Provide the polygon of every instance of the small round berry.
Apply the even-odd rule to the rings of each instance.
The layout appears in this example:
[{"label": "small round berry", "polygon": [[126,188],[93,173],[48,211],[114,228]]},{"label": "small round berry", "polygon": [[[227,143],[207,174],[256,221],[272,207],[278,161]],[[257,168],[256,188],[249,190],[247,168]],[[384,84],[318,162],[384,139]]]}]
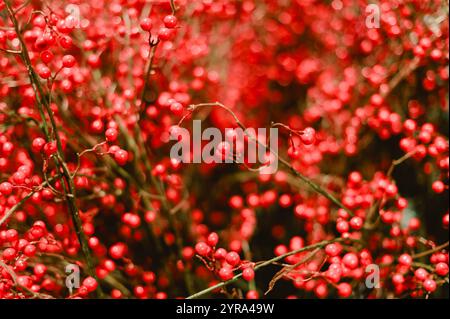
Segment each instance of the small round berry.
[{"label": "small round berry", "polygon": [[43,264],[37,263],[33,268],[33,272],[37,277],[41,277],[46,274],[47,270],[47,267]]},{"label": "small round berry", "polygon": [[249,281],[253,280],[255,276],[255,273],[253,269],[249,267],[247,268],[245,268],[242,273],[242,276],[244,280]]},{"label": "small round berry", "polygon": [[447,264],[443,262],[439,262],[435,267],[436,273],[441,276],[446,276],[449,272],[449,268],[448,264]]},{"label": "small round berry", "polygon": [[222,248],[218,248],[215,252],[214,254],[214,258],[218,260],[224,260],[226,258],[227,252],[226,250]]},{"label": "small round berry", "polygon": [[10,195],[12,193],[13,187],[11,183],[7,182],[4,182],[0,184],[0,193],[7,196],[8,195]]},{"label": "small round berry", "polygon": [[246,295],[246,298],[248,299],[255,300],[253,299],[258,299],[259,297],[259,295],[257,291],[255,290],[249,290]]},{"label": "small round berry", "polygon": [[120,149],[114,153],[114,157],[116,161],[119,165],[124,165],[128,162],[129,156],[127,151]]},{"label": "small round berry", "polygon": [[31,244],[30,244],[26,246],[25,247],[23,251],[24,253],[27,257],[33,257],[35,254],[37,250],[36,246]]},{"label": "small round berry", "polygon": [[[447,212],[447,215],[446,213],[442,219],[442,222],[444,227],[447,228],[449,227],[449,215]],[[0,191],[1,193],[1,189]]]},{"label": "small round berry", "polygon": [[347,221],[342,221],[342,220],[338,222],[337,221],[336,228],[339,233],[345,233],[349,231],[349,225]]},{"label": "small round berry", "polygon": [[239,254],[238,254],[235,252],[229,252],[226,256],[226,262],[230,265],[234,267],[237,266],[240,262],[241,261],[240,258]]},{"label": "small round berry", "polygon": [[118,243],[110,247],[109,252],[109,253],[113,259],[119,259],[123,257],[126,251],[126,247],[125,244],[121,243]]},{"label": "small round berry", "polygon": [[171,104],[170,107],[171,112],[178,116],[183,114],[183,105],[181,103],[175,102]]},{"label": "small round berry", "polygon": [[34,153],[38,153],[42,151],[43,148],[46,143],[46,141],[42,138],[38,137],[34,139],[31,146],[32,150]]},{"label": "small round berry", "polygon": [[76,63],[76,59],[71,55],[65,55],[62,59],[62,61],[63,67],[68,68],[72,68]]},{"label": "small round berry", "polygon": [[198,255],[205,257],[211,252],[211,248],[209,245],[204,242],[200,242],[195,245],[195,251],[196,251]]},{"label": "small round berry", "polygon": [[171,39],[172,35],[172,30],[168,28],[163,27],[159,29],[158,34],[158,38],[163,41],[167,41]]},{"label": "small round berry", "polygon": [[361,174],[361,173],[355,171],[351,173],[350,173],[349,177],[349,181],[354,185],[358,185],[362,182],[363,178]]},{"label": "small round berry", "polygon": [[341,245],[338,243],[330,243],[332,244],[328,244],[325,248],[325,251],[328,256],[333,257],[338,256],[342,251],[342,245]]},{"label": "small round berry", "polygon": [[122,298],[123,295],[121,291],[117,289],[113,289],[111,292],[111,297],[114,299],[118,299]]},{"label": "small round berry", "polygon": [[10,156],[14,149],[15,148],[13,143],[9,142],[5,142],[2,147],[1,149],[3,152],[5,156]]},{"label": "small round berry", "polygon": [[151,223],[155,221],[156,217],[156,212],[154,211],[147,211],[145,214],[145,218],[146,222]]},{"label": "small round berry", "polygon": [[423,288],[428,292],[434,292],[436,290],[437,286],[437,285],[435,281],[431,279],[428,279],[423,282]]},{"label": "small round berry", "polygon": [[108,128],[105,132],[105,137],[108,142],[112,142],[116,141],[118,136],[118,132],[116,128]]},{"label": "small round berry", "polygon": [[418,268],[414,273],[416,279],[420,281],[424,281],[428,276],[428,271],[423,268]]},{"label": "small round berry", "polygon": [[411,265],[412,261],[412,257],[408,254],[402,254],[399,258],[398,260],[400,264],[408,267]]},{"label": "small round berry", "polygon": [[403,275],[398,273],[395,273],[392,277],[392,281],[394,284],[395,285],[400,285],[404,283],[405,281],[405,279]]},{"label": "small round berry", "polygon": [[340,283],[337,287],[339,297],[345,298],[349,297],[352,293],[352,286],[348,283]]},{"label": "small round berry", "polygon": [[310,145],[314,144],[316,138],[316,134],[315,130],[311,127],[308,127],[303,130],[303,134],[300,136],[302,143],[306,145]]},{"label": "small round berry", "polygon": [[233,278],[233,273],[232,269],[228,268],[229,267],[224,267],[219,270],[219,276],[223,281],[227,281]]},{"label": "small round berry", "polygon": [[145,31],[150,31],[152,28],[152,20],[149,18],[145,18],[140,21],[140,27]]},{"label": "small round berry", "polygon": [[63,47],[65,49],[70,49],[72,45],[73,41],[69,36],[65,36],[61,37],[59,42],[62,48]]},{"label": "small round berry", "polygon": [[356,254],[352,253],[349,253],[345,254],[342,260],[343,264],[348,268],[351,269],[356,269],[358,266],[359,262],[358,257]]},{"label": "small round berry", "polygon": [[176,27],[178,22],[177,18],[173,15],[168,15],[163,18],[164,25],[168,28],[174,28]]},{"label": "small round berry", "polygon": [[214,233],[210,233],[207,239],[207,242],[209,246],[214,247],[216,246],[219,240],[219,237],[217,233],[213,232]]},{"label": "small round berry", "polygon": [[88,277],[83,280],[83,286],[89,291],[87,292],[92,292],[96,290],[98,285],[97,280],[92,277]]},{"label": "small round berry", "polygon": [[55,141],[51,141],[53,142],[49,142],[44,145],[43,150],[46,156],[49,157],[56,153],[57,151],[57,145]]},{"label": "small round berry", "polygon": [[48,64],[53,60],[54,56],[52,52],[48,50],[45,50],[41,52],[40,56],[43,63]]},{"label": "small round berry", "polygon": [[17,251],[13,248],[6,248],[3,252],[3,254],[2,255],[4,260],[9,261],[13,260],[16,256]]},{"label": "small round berry", "polygon": [[364,223],[362,218],[358,216],[353,216],[355,217],[352,217],[349,223],[352,228],[356,230],[360,230],[363,226],[363,222]]},{"label": "small round berry", "polygon": [[413,132],[417,129],[417,125],[415,121],[411,119],[408,119],[404,122],[403,127],[407,132]]},{"label": "small round berry", "polygon": [[411,218],[408,225],[409,229],[413,231],[416,231],[420,229],[421,223],[419,219],[417,218]]},{"label": "small round berry", "polygon": [[441,181],[438,180],[438,181],[433,182],[432,187],[433,191],[438,194],[442,193],[443,191],[444,193],[445,188],[445,184]]},{"label": "small round berry", "polygon": [[38,75],[43,79],[47,79],[51,76],[51,72],[49,68],[45,66],[42,66],[37,69],[37,71]]}]

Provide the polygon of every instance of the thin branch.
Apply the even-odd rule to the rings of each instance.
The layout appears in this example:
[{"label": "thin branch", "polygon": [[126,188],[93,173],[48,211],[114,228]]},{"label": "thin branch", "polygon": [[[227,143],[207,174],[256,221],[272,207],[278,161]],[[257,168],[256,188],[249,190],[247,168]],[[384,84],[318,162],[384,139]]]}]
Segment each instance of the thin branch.
[{"label": "thin branch", "polygon": [[[260,270],[260,269],[279,261],[285,258],[296,254],[314,249],[321,248],[329,244],[337,242],[341,242],[346,239],[340,238],[324,241],[304,247],[287,253],[273,258],[271,259],[257,264],[254,268],[255,271]],[[242,277],[242,273],[238,274],[231,279],[227,281],[222,282],[213,286],[203,290],[188,297],[185,299],[196,299],[201,297],[217,289],[222,288],[237,281],[238,279]]]},{"label": "thin branch", "polygon": [[418,259],[434,253],[437,252],[439,252],[444,249],[448,247],[449,246],[449,242],[447,240],[447,242],[430,250],[429,250],[413,255],[412,256],[413,259]]},{"label": "thin branch", "polygon": [[41,190],[52,181],[60,177],[56,176],[49,179],[34,189],[24,197],[7,212],[5,214],[0,220],[0,226],[11,216],[30,198],[37,192]]},{"label": "thin branch", "polygon": [[15,54],[19,55],[23,52],[16,50],[12,50],[8,49],[0,48],[0,51],[11,54]]},{"label": "thin branch", "polygon": [[37,299],[35,298],[44,299],[53,299],[53,297],[49,295],[45,294],[40,294],[33,291],[27,287],[24,286],[19,283],[17,276],[13,270],[10,267],[0,260],[0,267],[2,267],[10,276],[15,286],[23,290],[32,295],[32,298]]},{"label": "thin branch", "polygon": [[307,262],[311,259],[320,251],[321,247],[319,247],[314,250],[307,255],[298,262],[292,265],[290,265],[286,266],[277,273],[270,282],[267,290],[265,293],[266,296],[275,286],[276,282],[287,275],[293,270],[303,264]]},{"label": "thin branch", "polygon": [[[204,107],[219,107],[227,111],[234,119],[237,125],[243,130],[245,135],[250,139],[254,141],[264,148],[269,150],[273,154],[277,157],[279,161],[291,171],[296,177],[300,179],[312,189],[326,198],[339,207],[343,209],[352,216],[354,215],[352,211],[348,209],[345,205],[330,193],[319,185],[315,183],[310,179],[296,170],[287,160],[283,158],[276,152],[270,147],[261,142],[254,137],[247,133],[247,129],[232,110],[228,107],[218,102],[213,103],[203,103],[189,106],[189,110],[193,112],[199,108]],[[191,114],[189,113],[182,117],[178,124],[179,125]]]},{"label": "thin branch", "polygon": [[[370,210],[367,215],[366,220],[364,227],[365,230],[371,230],[375,228],[377,224],[376,220],[373,224],[372,221],[373,217],[377,211],[379,211],[380,207],[382,204],[385,198],[385,196],[384,196],[378,200],[375,204],[373,204]],[[406,161],[408,159],[416,154],[417,150],[410,151],[412,152],[407,153],[398,159],[392,161],[392,163],[386,174],[389,179],[391,179],[395,168],[399,165]]]},{"label": "thin branch", "polygon": [[[43,130],[48,140],[51,140],[45,116],[45,109],[50,120],[54,136],[57,146],[56,158],[56,163],[62,171],[61,181],[64,189],[69,210],[82,251],[87,264],[89,275],[97,279],[93,259],[86,236],[82,228],[82,223],[76,201],[76,191],[72,176],[64,160],[64,155],[61,141],[53,112],[49,104],[49,100],[45,99],[45,93],[40,81],[32,65],[26,44],[22,36],[18,22],[9,0],[4,0],[9,17],[12,22],[21,46],[21,58],[27,69],[32,86],[36,96],[36,104],[43,122]],[[99,284],[97,291],[100,297],[103,293]]]},{"label": "thin branch", "polygon": [[393,161],[387,173],[387,177],[390,178],[391,178],[393,172],[396,166],[400,165],[408,159],[415,155],[417,152],[417,150],[414,150],[410,152],[405,154],[405,155],[398,159]]},{"label": "thin branch", "polygon": [[174,0],[170,0],[170,4],[172,12],[172,16],[173,15],[176,13],[177,9],[175,3],[175,1]]}]

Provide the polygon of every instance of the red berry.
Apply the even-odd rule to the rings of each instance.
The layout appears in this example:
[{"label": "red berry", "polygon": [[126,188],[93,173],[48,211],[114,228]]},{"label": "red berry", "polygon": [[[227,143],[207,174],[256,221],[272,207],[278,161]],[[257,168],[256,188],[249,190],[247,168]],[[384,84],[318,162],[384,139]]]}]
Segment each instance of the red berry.
[{"label": "red berry", "polygon": [[173,34],[171,29],[163,27],[159,29],[158,34],[159,39],[163,41],[167,41],[171,39]]},{"label": "red berry", "polygon": [[163,20],[164,24],[167,28],[175,28],[178,22],[177,18],[175,16],[171,15],[166,15]]},{"label": "red berry", "polygon": [[441,181],[435,181],[434,183],[433,181],[432,188],[434,192],[439,194],[443,192],[444,192],[445,188],[445,184]]},{"label": "red berry", "polygon": [[229,252],[226,256],[226,262],[230,265],[234,267],[238,265],[239,264],[241,260],[240,261],[240,256],[235,252]]},{"label": "red berry", "polygon": [[64,36],[60,38],[60,45],[65,49],[70,49],[72,45],[72,41],[73,42],[71,38],[67,36]]},{"label": "red berry", "polygon": [[447,264],[443,262],[439,262],[435,267],[436,273],[441,276],[446,276],[449,272],[449,268],[448,264]]},{"label": "red berry", "polygon": [[418,268],[414,273],[415,277],[420,281],[424,281],[428,276],[428,272],[424,269],[422,268]]},{"label": "red berry", "polygon": [[348,253],[344,255],[342,261],[344,265],[348,268],[352,269],[356,269],[358,266],[359,262],[358,257],[356,254],[352,253]]},{"label": "red berry", "polygon": [[37,67],[37,72],[39,76],[43,79],[47,79],[51,76],[51,72],[49,68],[43,65],[38,68]]},{"label": "red berry", "polygon": [[336,227],[337,231],[341,233],[345,233],[349,231],[349,225],[347,221],[339,221],[336,225]]},{"label": "red berry", "polygon": [[76,63],[76,59],[71,55],[65,55],[62,60],[62,63],[65,68],[72,68]]},{"label": "red berry", "polygon": [[331,243],[326,246],[325,249],[326,254],[330,256],[330,257],[334,257],[339,255],[341,253],[342,249],[342,245],[338,243]]},{"label": "red berry", "polygon": [[362,218],[358,216],[355,216],[350,219],[350,223],[349,223],[352,228],[356,230],[360,230],[363,226],[363,222],[364,223]]},{"label": "red berry", "polygon": [[181,103],[175,102],[170,105],[170,111],[176,115],[182,115],[183,113],[183,107]]},{"label": "red berry", "polygon": [[249,267],[247,268],[245,268],[242,272],[242,276],[244,280],[249,281],[253,280],[255,275],[255,273],[253,269]]},{"label": "red berry", "polygon": [[152,28],[152,20],[149,18],[145,18],[141,20],[140,24],[141,28],[145,31],[150,31]]},{"label": "red berry", "polygon": [[222,260],[226,258],[227,252],[225,249],[221,248],[220,248],[216,250],[214,254],[214,258],[218,260]]},{"label": "red berry", "polygon": [[53,60],[54,56],[52,52],[48,50],[44,50],[46,51],[42,51],[40,56],[43,63],[48,64]]},{"label": "red berry", "polygon": [[207,244],[203,242],[200,242],[196,244],[195,249],[198,255],[205,257],[211,252],[211,247]]},{"label": "red berry", "polygon": [[83,280],[83,286],[89,291],[87,292],[92,292],[96,290],[98,285],[97,281],[92,277],[88,277]]},{"label": "red berry", "polygon": [[348,283],[340,283],[337,287],[339,297],[345,298],[349,297],[352,293],[352,286]]},{"label": "red berry", "polygon": [[253,290],[249,290],[246,295],[246,298],[249,299],[258,299],[259,297],[259,295],[257,291]]},{"label": "red berry", "polygon": [[36,246],[30,244],[25,247],[23,251],[26,256],[29,257],[33,257],[35,255],[37,248],[36,250]]},{"label": "red berry", "polygon": [[4,260],[9,261],[13,260],[16,256],[17,251],[13,248],[6,248],[3,252],[3,254],[2,255]]},{"label": "red berry", "polygon": [[232,269],[231,269],[227,267],[224,267],[219,270],[219,277],[223,280],[221,281],[226,281],[232,279],[233,277],[233,273]]},{"label": "red berry", "polygon": [[207,239],[207,242],[209,246],[214,247],[216,246],[219,240],[219,237],[216,232],[215,234],[214,232],[210,234],[209,235]]},{"label": "red berry", "polygon": [[412,261],[412,257],[408,254],[402,254],[399,258],[398,260],[400,264],[408,267],[411,265]]},{"label": "red berry", "polygon": [[129,156],[127,151],[120,149],[114,153],[114,157],[116,161],[119,165],[124,165],[128,162]]},{"label": "red berry", "polygon": [[121,259],[124,255],[126,251],[126,247],[125,244],[121,243],[118,243],[110,247],[109,252],[109,253],[113,259]]},{"label": "red berry", "polygon": [[7,196],[8,195],[10,195],[12,193],[13,187],[9,182],[4,182],[0,184],[0,193]]},{"label": "red berry", "polygon": [[108,128],[105,132],[105,136],[107,141],[110,142],[114,142],[116,141],[118,137],[118,133],[117,129],[113,128]]},{"label": "red berry", "polygon": [[[447,214],[449,213],[445,214],[442,220],[443,226],[447,228],[449,227],[449,214]],[[0,191],[1,193],[1,189]]]},{"label": "red berry", "polygon": [[46,142],[43,138],[37,137],[39,138],[35,138],[32,143],[32,151],[36,153],[37,153],[41,152],[43,148],[46,143]]},{"label": "red berry", "polygon": [[49,157],[56,153],[57,151],[57,145],[55,141],[51,141],[53,142],[49,142],[44,145],[43,150],[46,156]]},{"label": "red berry", "polygon": [[314,129],[310,127],[308,127],[303,130],[303,133],[300,138],[303,144],[308,145],[314,144],[316,137],[316,133]]},{"label": "red berry", "polygon": [[42,277],[47,271],[47,267],[43,264],[38,263],[38,264],[35,265],[33,269],[34,274],[38,277]]},{"label": "red berry", "polygon": [[437,285],[435,281],[431,279],[428,279],[423,282],[423,288],[428,292],[433,292],[437,289]]}]

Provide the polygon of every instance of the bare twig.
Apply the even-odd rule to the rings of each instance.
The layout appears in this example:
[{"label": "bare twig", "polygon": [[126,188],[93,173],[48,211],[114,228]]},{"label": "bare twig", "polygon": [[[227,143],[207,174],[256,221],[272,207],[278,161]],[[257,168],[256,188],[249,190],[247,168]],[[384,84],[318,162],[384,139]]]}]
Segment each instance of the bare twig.
[{"label": "bare twig", "polygon": [[[46,120],[45,111],[49,117],[57,147],[56,157],[55,157],[57,166],[61,169],[62,173],[61,179],[66,195],[68,206],[79,242],[87,264],[89,275],[95,278],[97,278],[94,268],[93,258],[89,248],[87,239],[82,228],[82,223],[76,201],[76,192],[73,179],[64,160],[64,154],[61,141],[55,119],[48,99],[45,98],[45,93],[40,81],[32,65],[27,47],[22,36],[18,22],[9,0],[4,0],[9,17],[12,22],[19,41],[21,46],[21,58],[27,69],[32,86],[36,96],[36,103],[42,120],[43,130],[48,140],[51,140]],[[100,284],[97,291],[100,297],[102,294]]]},{"label": "bare twig", "polygon": [[[219,107],[227,111],[234,119],[237,125],[243,130],[245,135],[250,139],[254,141],[264,148],[269,150],[273,154],[277,157],[279,161],[291,171],[295,176],[301,180],[311,188],[318,193],[322,195],[333,203],[339,207],[343,209],[352,216],[354,215],[352,211],[348,209],[345,205],[330,193],[319,185],[315,183],[310,179],[296,170],[287,160],[283,158],[276,152],[272,148],[256,139],[247,132],[247,129],[232,110],[228,107],[218,102],[213,103],[204,103],[193,105],[191,105],[189,109],[193,112],[198,109],[204,107]],[[178,124],[179,125],[191,114],[187,114],[182,117]]]},{"label": "bare twig", "polygon": [[[304,247],[300,249],[295,250],[260,263],[257,263],[254,269],[256,271],[281,260],[292,255],[311,250],[324,247],[325,246],[332,243],[344,241],[346,239],[340,238],[324,241]],[[222,282],[213,286],[203,290],[188,297],[185,299],[196,299],[201,297],[220,288],[222,288],[237,281],[238,279],[242,277],[242,273],[238,274],[231,279],[227,281]]]},{"label": "bare twig", "polygon": [[294,265],[290,265],[286,266],[277,273],[270,282],[267,290],[264,295],[267,295],[275,286],[276,282],[288,274],[293,270],[299,266],[307,262],[311,259],[319,252],[321,248],[319,247],[314,250]]},{"label": "bare twig", "polygon": [[413,255],[412,256],[413,259],[419,259],[419,258],[427,256],[436,252],[439,252],[444,249],[448,247],[449,246],[449,242],[447,240],[447,242],[441,245],[429,250]]}]

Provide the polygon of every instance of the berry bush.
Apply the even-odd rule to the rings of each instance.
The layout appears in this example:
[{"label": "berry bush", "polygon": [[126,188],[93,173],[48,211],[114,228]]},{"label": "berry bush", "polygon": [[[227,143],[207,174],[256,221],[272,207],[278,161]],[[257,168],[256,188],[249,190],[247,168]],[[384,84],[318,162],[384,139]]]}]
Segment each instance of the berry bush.
[{"label": "berry bush", "polygon": [[[0,298],[249,298],[448,298],[449,267],[448,244],[449,117],[448,82],[449,47],[448,0],[95,0],[0,0]],[[269,152],[280,164],[275,174],[262,174],[255,163],[185,163],[170,157],[171,133],[182,128],[191,129],[193,121],[200,119],[206,128],[278,128],[279,134],[278,153]],[[67,289],[67,265],[80,267],[80,284]],[[242,156],[242,147],[219,144],[219,154],[225,158]],[[246,143],[252,140],[264,145],[264,137],[246,134]]]}]

